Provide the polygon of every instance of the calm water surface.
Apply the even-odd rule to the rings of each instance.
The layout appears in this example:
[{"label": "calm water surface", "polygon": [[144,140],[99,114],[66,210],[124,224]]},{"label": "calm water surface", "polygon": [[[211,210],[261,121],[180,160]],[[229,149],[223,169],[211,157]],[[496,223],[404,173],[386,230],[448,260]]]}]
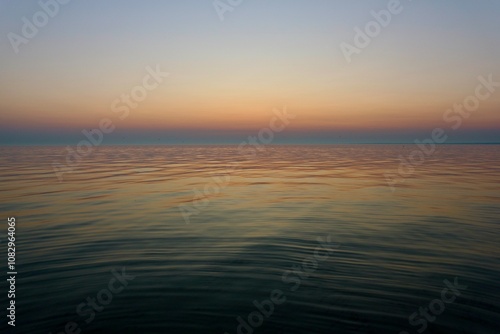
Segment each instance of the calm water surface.
[{"label": "calm water surface", "polygon": [[[17,218],[17,333],[61,333],[68,322],[75,322],[84,333],[238,333],[238,317],[245,319],[258,308],[252,302],[269,299],[272,290],[281,290],[286,298],[257,328],[240,329],[241,333],[383,333],[417,333],[424,325],[410,325],[408,317],[441,296],[446,280],[468,286],[427,325],[426,333],[500,333],[500,146],[442,146],[391,192],[384,174],[397,172],[400,155],[406,156],[416,147],[407,145],[372,145],[368,146],[269,146],[254,157],[242,156],[234,146],[176,147],[149,146],[137,147],[100,147],[59,182],[52,168],[52,161],[64,161],[64,147],[0,147],[1,209],[5,222],[10,215]],[[89,297],[96,298],[113,277],[112,270],[121,271],[124,266],[127,274],[137,276],[90,320],[90,312],[79,316],[76,308]],[[328,235],[338,248],[308,273],[301,271],[303,263],[314,264],[315,250]],[[182,205],[192,213],[187,224],[178,207]],[[293,268],[297,271],[284,280],[282,275]],[[199,197],[206,189],[210,192],[207,197]],[[7,305],[2,291],[2,309]],[[7,328],[3,314],[2,333]]]}]

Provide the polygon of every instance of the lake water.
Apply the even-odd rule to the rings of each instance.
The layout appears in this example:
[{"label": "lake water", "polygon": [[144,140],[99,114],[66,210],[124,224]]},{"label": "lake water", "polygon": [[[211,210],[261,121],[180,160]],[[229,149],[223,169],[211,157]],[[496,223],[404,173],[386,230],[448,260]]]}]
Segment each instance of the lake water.
[{"label": "lake water", "polygon": [[[500,145],[442,145],[411,172],[405,171],[391,190],[386,175],[397,175],[401,157],[410,157],[415,145],[349,145],[343,146],[269,146],[254,155],[242,155],[236,146],[134,146],[101,147],[80,162],[59,182],[51,163],[65,161],[65,147],[0,147],[1,209],[5,222],[9,216],[16,217],[17,284],[16,289],[16,333],[145,333],[327,333],[418,333],[425,328],[426,333],[500,333]],[[3,282],[0,300],[5,313],[7,285]],[[4,255],[7,224],[3,224],[2,239]],[[427,309],[427,315],[413,315],[419,308]],[[8,333],[3,314],[2,333]],[[87,303],[96,297],[95,308]]]}]

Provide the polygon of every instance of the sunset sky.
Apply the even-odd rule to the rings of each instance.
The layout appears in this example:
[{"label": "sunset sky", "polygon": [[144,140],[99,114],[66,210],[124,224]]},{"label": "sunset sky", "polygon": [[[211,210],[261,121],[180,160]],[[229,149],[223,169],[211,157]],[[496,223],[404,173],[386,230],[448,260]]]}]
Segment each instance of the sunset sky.
[{"label": "sunset sky", "polygon": [[[42,9],[38,1],[0,0],[0,144],[70,144],[82,139],[82,130],[96,128],[102,118],[110,118],[117,129],[105,136],[104,144],[168,144],[239,143],[268,125],[274,108],[281,109],[285,106],[296,117],[285,130],[276,135],[275,143],[388,143],[411,142],[428,137],[434,128],[441,127],[450,135],[449,142],[500,142],[500,87],[454,131],[443,119],[445,111],[474,93],[480,76],[486,77],[491,74],[500,82],[500,2],[496,0],[462,1],[401,0],[401,10],[359,54],[354,54],[349,64],[339,46],[344,42],[354,45],[355,27],[363,28],[373,19],[371,11],[385,10],[389,1],[273,0],[245,0],[220,18],[211,0],[145,1],[93,1],[73,0],[59,7],[59,11],[26,43],[20,44],[16,53],[9,38],[9,32],[22,36],[23,16],[33,23],[33,15]],[[112,109],[113,102],[143,82],[148,67],[158,67],[170,74],[122,119]]]}]

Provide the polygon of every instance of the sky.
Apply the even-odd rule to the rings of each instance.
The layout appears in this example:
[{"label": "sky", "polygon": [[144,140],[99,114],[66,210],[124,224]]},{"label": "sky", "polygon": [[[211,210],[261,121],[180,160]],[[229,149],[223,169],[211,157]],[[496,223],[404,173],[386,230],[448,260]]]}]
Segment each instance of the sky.
[{"label": "sky", "polygon": [[[480,76],[500,82],[500,2],[496,0],[461,1],[457,0],[401,0],[398,7],[391,7],[391,1],[271,0],[190,0],[167,1],[98,0],[59,0],[24,1],[0,0],[0,145],[74,144],[85,138],[82,131],[97,129],[103,120],[111,121],[113,130],[103,134],[103,144],[237,144],[269,127],[275,110],[285,110],[295,116],[282,131],[274,133],[272,144],[401,143],[430,138],[434,129],[443,128],[447,135],[447,143],[500,143],[500,87],[493,88],[477,105],[473,104]],[[466,117],[451,108],[468,100],[472,106]],[[359,42],[367,27],[371,27],[368,46]],[[159,70],[163,75],[157,82],[150,73]],[[376,24],[374,12],[386,20]]]}]

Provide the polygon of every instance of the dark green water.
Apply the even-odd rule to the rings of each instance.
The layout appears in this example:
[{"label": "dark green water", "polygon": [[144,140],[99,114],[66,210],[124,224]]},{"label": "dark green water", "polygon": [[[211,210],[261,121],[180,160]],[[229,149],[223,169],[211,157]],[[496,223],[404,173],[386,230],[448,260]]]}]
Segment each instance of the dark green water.
[{"label": "dark green water", "polygon": [[[235,147],[103,147],[82,161],[59,183],[51,164],[64,158],[64,147],[1,148],[2,220],[2,248],[5,255],[7,217],[17,217],[16,247],[17,257],[16,330],[11,332],[2,314],[1,333],[61,333],[69,323],[82,333],[238,333],[239,317],[245,321],[239,333],[417,333],[425,327],[425,333],[498,333],[500,326],[500,219],[500,146],[443,146],[403,177],[392,192],[384,175],[397,173],[400,155],[408,156],[415,147],[398,145],[374,146],[272,146],[252,157],[240,155]],[[430,306],[440,314],[431,313],[408,320],[413,313]],[[454,292],[449,288],[441,299],[448,280],[463,287]],[[5,311],[7,287],[4,280],[0,300]],[[130,278],[123,283],[115,278],[123,269]],[[93,309],[87,298],[97,298]],[[266,308],[260,312],[254,301]],[[274,293],[276,303],[267,302]]]}]

